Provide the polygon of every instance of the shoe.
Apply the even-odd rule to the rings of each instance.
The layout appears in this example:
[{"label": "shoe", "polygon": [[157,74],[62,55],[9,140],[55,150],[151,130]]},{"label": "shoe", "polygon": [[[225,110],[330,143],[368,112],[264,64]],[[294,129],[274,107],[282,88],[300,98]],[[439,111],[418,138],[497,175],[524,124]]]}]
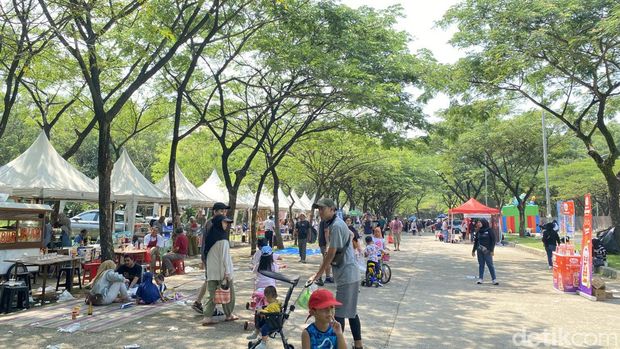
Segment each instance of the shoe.
[{"label": "shoe", "polygon": [[221,316],[226,315],[221,311],[220,311],[217,309],[216,308],[213,312],[212,317]]},{"label": "shoe", "polygon": [[199,302],[194,302],[191,307],[193,307],[191,308],[200,314],[203,314],[203,308],[201,303]]},{"label": "shoe", "polygon": [[267,347],[266,343],[262,341],[258,344],[258,345],[253,348],[258,349],[266,349]]},{"label": "shoe", "polygon": [[301,263],[306,264],[307,263],[306,260],[302,260]]},{"label": "shoe", "polygon": [[493,280],[492,283],[494,285],[499,285],[499,282],[497,280]]},{"label": "shoe", "polygon": [[334,281],[333,277],[326,277],[325,282],[326,283],[334,283]]},{"label": "shoe", "polygon": [[315,280],[315,284],[319,286],[324,286],[324,282],[323,282],[322,278],[317,279],[319,280]]},{"label": "shoe", "polygon": [[548,269],[551,270],[553,269],[553,266],[548,266]]},{"label": "shoe", "polygon": [[480,284],[482,284],[483,280],[481,279],[480,279],[475,283]]},{"label": "shoe", "polygon": [[254,332],[246,337],[246,339],[253,341],[254,340],[258,337],[258,334],[255,330]]}]

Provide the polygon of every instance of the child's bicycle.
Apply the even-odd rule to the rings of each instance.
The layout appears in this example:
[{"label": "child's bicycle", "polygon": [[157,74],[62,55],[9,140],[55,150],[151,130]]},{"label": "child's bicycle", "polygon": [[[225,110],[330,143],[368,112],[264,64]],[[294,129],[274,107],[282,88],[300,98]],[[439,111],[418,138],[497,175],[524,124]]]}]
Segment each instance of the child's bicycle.
[{"label": "child's bicycle", "polygon": [[[270,278],[290,284],[284,301],[282,305],[280,313],[272,314],[266,314],[265,319],[270,325],[272,329],[269,334],[269,337],[273,339],[279,334],[281,338],[284,349],[294,349],[293,345],[288,343],[288,340],[284,332],[283,327],[284,324],[289,317],[291,312],[295,310],[295,305],[301,294],[297,296],[297,298],[289,307],[289,303],[294,289],[299,281],[299,277],[292,279],[290,279],[284,275],[279,273],[265,270],[261,270],[260,273]],[[248,342],[248,349],[255,349],[262,341],[261,336],[257,340]],[[311,283],[305,283],[304,288],[311,286]]]},{"label": "child's bicycle", "polygon": [[391,279],[391,268],[386,262],[390,260],[389,255],[390,254],[382,253],[381,257],[381,261],[378,262],[368,261],[365,276],[365,278],[362,282],[362,286],[372,287],[373,285],[377,287],[381,285],[387,284]]},{"label": "child's bicycle", "polygon": [[[249,310],[255,311],[262,308],[265,304],[266,301],[264,295],[264,288],[257,288],[253,293],[251,297],[251,301],[246,303],[246,309]],[[244,331],[254,327],[255,324],[254,321],[245,321],[244,326]]]}]

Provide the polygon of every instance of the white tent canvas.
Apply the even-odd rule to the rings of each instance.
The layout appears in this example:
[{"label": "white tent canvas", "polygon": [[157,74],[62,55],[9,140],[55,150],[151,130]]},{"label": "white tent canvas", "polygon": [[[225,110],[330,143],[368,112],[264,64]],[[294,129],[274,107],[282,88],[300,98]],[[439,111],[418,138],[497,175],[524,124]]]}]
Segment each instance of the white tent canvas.
[{"label": "white tent canvas", "polygon": [[307,211],[313,210],[312,209],[313,200],[309,199],[305,191],[302,195],[302,196],[300,199],[302,202]]},{"label": "white tent canvas", "polygon": [[290,195],[294,201],[294,204],[293,209],[299,211],[307,211],[306,207],[305,206],[298,195],[296,193],[294,189],[292,189]]},{"label": "white tent canvas", "polygon": [[[177,201],[182,205],[205,206],[212,205],[215,201],[211,200],[193,185],[184,175],[178,166],[178,164],[175,164],[175,173],[176,191]],[[159,189],[168,194],[170,193],[170,188],[169,173],[166,174],[156,185]]]},{"label": "white tent canvas", "polygon": [[147,179],[144,176],[135,166],[126,151],[124,149],[121,155],[114,165],[111,177],[111,188],[114,199],[118,201],[125,202],[135,201],[140,202],[158,202],[163,203],[169,200],[168,195],[162,191]]},{"label": "white tent canvas", "polygon": [[229,200],[228,191],[223,183],[219,177],[216,170],[214,169],[209,177],[198,189],[208,198],[214,202],[222,202],[227,203]]},{"label": "white tent canvas", "polygon": [[22,154],[4,166],[0,167],[0,181],[9,187],[12,195],[20,197],[75,200],[83,200],[96,201],[98,197],[98,184],[76,169],[57,152],[42,131],[33,144]]},{"label": "white tent canvas", "polygon": [[288,210],[288,209],[291,204],[290,200],[286,194],[285,195],[281,188],[278,188],[278,196],[279,206],[279,210]]}]

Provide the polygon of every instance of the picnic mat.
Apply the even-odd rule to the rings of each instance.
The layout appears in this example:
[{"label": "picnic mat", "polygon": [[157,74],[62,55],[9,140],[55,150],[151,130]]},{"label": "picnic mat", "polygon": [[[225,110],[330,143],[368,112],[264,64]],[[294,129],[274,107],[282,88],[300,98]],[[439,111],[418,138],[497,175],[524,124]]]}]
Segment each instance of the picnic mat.
[{"label": "picnic mat", "polygon": [[[110,305],[93,307],[93,316],[87,315],[88,306],[84,304],[84,298],[58,303],[53,305],[41,307],[31,308],[27,310],[0,316],[0,324],[8,324],[16,326],[27,326],[49,328],[67,328],[75,324],[79,323],[79,331],[99,332],[135,321],[140,318],[157,313],[163,310],[178,308],[185,305],[185,301],[194,297],[197,293],[184,291],[179,293],[179,299],[166,302],[159,302],[152,305],[134,305],[124,309],[120,309],[121,303],[114,303]],[[74,306],[80,306],[80,314],[76,320],[72,320],[71,312]]]}]

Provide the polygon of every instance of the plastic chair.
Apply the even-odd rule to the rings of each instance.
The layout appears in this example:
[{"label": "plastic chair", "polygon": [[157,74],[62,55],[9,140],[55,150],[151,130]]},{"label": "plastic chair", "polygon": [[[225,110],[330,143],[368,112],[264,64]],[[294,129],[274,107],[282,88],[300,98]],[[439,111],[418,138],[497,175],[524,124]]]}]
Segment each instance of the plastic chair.
[{"label": "plastic chair", "polygon": [[184,259],[176,259],[178,260],[173,260],[172,263],[175,269],[175,274],[180,275],[185,274],[185,270]]},{"label": "plastic chair", "polygon": [[[81,269],[81,265],[79,264],[75,266],[71,264],[72,265],[66,265],[60,268],[57,278],[56,291],[58,291],[59,287],[62,286],[71,293],[72,287],[74,284],[74,271],[77,271],[78,279],[78,285],[81,290],[82,288]],[[64,272],[65,276],[65,281],[62,285],[60,282],[61,277]]]},{"label": "plastic chair", "polygon": [[82,266],[83,272],[84,270],[83,281],[84,283],[89,282],[96,276],[98,269],[101,264],[101,263],[100,259],[99,261],[94,261],[87,263],[83,264]]},{"label": "plastic chair", "polygon": [[0,313],[9,313],[14,311],[18,309],[27,309],[30,307],[29,302],[29,290],[27,286],[23,285],[10,286],[5,284],[0,286],[1,295],[0,298]]}]

